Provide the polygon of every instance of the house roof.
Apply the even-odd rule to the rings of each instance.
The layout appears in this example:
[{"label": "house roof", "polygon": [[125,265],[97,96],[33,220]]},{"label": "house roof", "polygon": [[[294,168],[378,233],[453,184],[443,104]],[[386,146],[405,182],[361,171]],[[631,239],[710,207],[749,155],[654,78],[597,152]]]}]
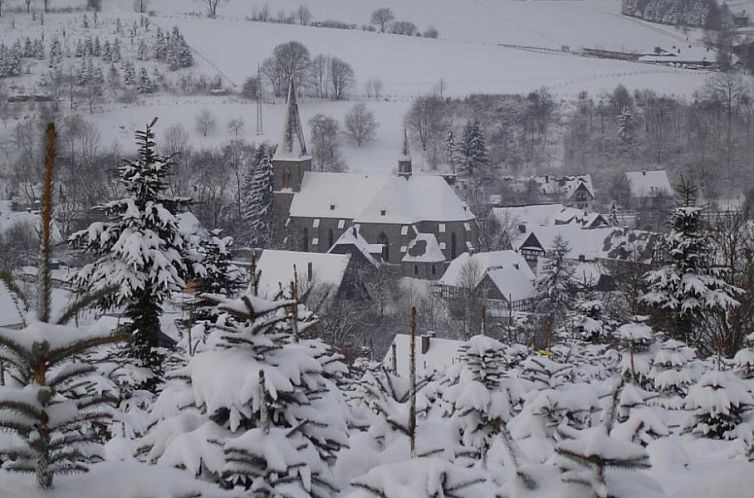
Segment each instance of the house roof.
[{"label": "house roof", "polygon": [[380,254],[382,250],[382,244],[371,244],[366,241],[360,233],[357,226],[352,226],[341,235],[328,252],[334,254],[343,254],[340,250],[347,246],[353,247],[360,252],[369,263],[376,267],[380,266],[380,262],[372,255]]},{"label": "house roof", "polygon": [[[443,370],[456,362],[459,355],[459,349],[465,342],[461,341],[431,337],[428,351],[422,354],[421,337],[417,335],[415,343],[415,349],[417,373],[421,375],[437,370]],[[391,343],[395,345],[395,354],[397,362],[397,371],[399,375],[409,375],[410,338],[409,334],[397,334]],[[393,368],[393,348],[391,344],[386,354],[383,363],[386,368]]]},{"label": "house roof", "polygon": [[657,240],[657,235],[650,232],[613,227],[596,228],[587,230],[578,225],[570,224],[534,228],[524,240],[519,240],[515,250],[534,246],[534,242],[538,243],[544,251],[550,250],[556,237],[560,236],[568,243],[570,250],[567,258],[576,260],[582,258],[588,261],[599,259],[625,260],[630,256],[628,252],[635,249],[639,252],[637,259],[643,261],[648,260]]},{"label": "house roof", "polygon": [[[339,290],[351,257],[350,255],[288,251],[267,249],[262,252],[257,262],[257,268],[261,273],[258,288],[259,296],[271,298],[278,293],[281,285],[286,289],[294,279],[294,266],[299,282],[300,290],[304,292],[312,287],[332,287]],[[311,263],[311,275],[309,275],[309,267]],[[335,296],[331,291],[330,295]]]},{"label": "house roof", "polygon": [[592,183],[591,175],[586,174],[584,175],[568,175],[554,176],[550,175],[538,176],[533,177],[532,180],[538,184],[541,192],[546,195],[564,195],[568,198],[571,198],[582,184],[593,198],[594,196],[594,191]]},{"label": "house roof", "polygon": [[534,280],[530,277],[529,273],[515,268],[501,268],[488,271],[487,275],[490,280],[505,298],[512,302],[536,297],[537,293],[536,289],[534,285]]},{"label": "house roof", "polygon": [[466,278],[467,264],[472,264],[476,266],[475,277],[475,285],[479,284],[488,272],[496,270],[514,270],[519,272],[524,275],[527,279],[533,281],[535,277],[522,255],[514,251],[508,250],[470,254],[465,252],[451,262],[439,282],[441,285],[456,286],[460,286],[464,284],[463,280]]},{"label": "house roof", "polygon": [[474,215],[442,177],[431,175],[413,175],[408,178],[359,174],[307,172],[304,176],[300,192],[296,193],[291,204],[290,215],[295,217],[351,219],[356,223],[412,224],[424,221],[468,221],[474,219]]},{"label": "house roof", "polygon": [[653,171],[644,171],[626,172],[625,175],[630,187],[630,191],[632,196],[637,198],[650,197],[661,195],[672,195],[673,190],[665,170],[655,170]]},{"label": "house roof", "polygon": [[541,204],[521,206],[500,207],[492,208],[492,214],[503,226],[516,225],[525,225],[527,229],[539,226],[547,226],[577,223],[584,227],[591,227],[602,218],[604,222],[604,217],[598,213],[566,206],[559,203],[553,204]]},{"label": "house roof", "polygon": [[440,248],[436,238],[433,234],[421,233],[417,233],[415,238],[409,243],[406,254],[401,260],[405,262],[419,262],[428,263],[445,262],[445,257]]}]

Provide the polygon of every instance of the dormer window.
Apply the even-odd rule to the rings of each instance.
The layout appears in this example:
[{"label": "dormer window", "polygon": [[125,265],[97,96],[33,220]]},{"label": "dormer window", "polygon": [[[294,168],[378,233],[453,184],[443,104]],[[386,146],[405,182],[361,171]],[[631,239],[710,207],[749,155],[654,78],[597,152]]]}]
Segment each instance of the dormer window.
[{"label": "dormer window", "polygon": [[335,203],[333,202],[331,202],[329,206],[331,211],[335,210]]},{"label": "dormer window", "polygon": [[386,216],[386,211],[385,209],[381,209],[380,211],[380,215],[382,216]]}]

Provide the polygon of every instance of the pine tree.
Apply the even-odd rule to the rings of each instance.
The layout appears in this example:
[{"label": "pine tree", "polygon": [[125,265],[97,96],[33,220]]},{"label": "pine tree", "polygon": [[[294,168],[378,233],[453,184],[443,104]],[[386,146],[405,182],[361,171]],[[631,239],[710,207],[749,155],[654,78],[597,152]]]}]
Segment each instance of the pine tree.
[{"label": "pine tree", "polygon": [[693,358],[694,354],[693,350],[677,340],[670,339],[664,342],[655,356],[650,374],[653,380],[655,391],[661,396],[654,402],[663,408],[676,410],[683,408],[683,399],[686,395],[688,388],[693,382],[693,375],[689,363]]},{"label": "pine tree", "polygon": [[[613,467],[625,470],[650,468],[648,455],[642,446],[632,442],[619,439],[612,434],[615,422],[620,391],[623,383],[618,382],[612,393],[610,403],[605,410],[602,424],[578,432],[574,438],[560,442],[555,450],[557,456],[556,463],[561,471],[561,480],[565,483],[574,484],[589,490],[591,496],[599,498],[608,498],[615,495],[610,493],[605,476],[607,468]],[[589,496],[584,493],[579,496]]]},{"label": "pine tree", "polygon": [[191,248],[180,232],[175,214],[187,205],[188,199],[168,197],[164,195],[172,162],[156,153],[153,123],[135,134],[139,149],[137,159],[124,161],[118,171],[120,181],[129,197],[96,207],[108,220],[92,224],[88,229],[76,233],[70,237],[71,244],[99,257],[95,262],[84,266],[73,279],[78,288],[98,289],[120,284],[119,292],[99,303],[105,308],[123,306],[129,329],[133,336],[133,342],[127,353],[141,365],[151,370],[156,377],[145,384],[150,388],[161,375],[163,355],[159,351],[161,328],[159,320],[163,302],[185,286],[184,279],[193,268],[187,266]]},{"label": "pine tree", "polygon": [[145,67],[141,67],[139,74],[137,86],[137,91],[142,94],[151,93],[155,92],[154,84],[151,79]]},{"label": "pine tree", "polygon": [[157,27],[154,44],[153,45],[153,53],[156,60],[165,61],[167,56],[167,40],[160,27]]},{"label": "pine tree", "polygon": [[724,312],[738,306],[738,302],[735,298],[742,290],[725,282],[719,269],[715,268],[708,236],[702,227],[702,208],[689,205],[693,203],[693,193],[686,193],[686,206],[676,208],[671,215],[670,231],[661,242],[661,252],[664,256],[664,266],[657,270],[651,271],[645,276],[649,291],[641,298],[644,302],[670,315],[671,328],[676,337],[687,342],[695,339],[693,325],[706,314]]},{"label": "pine tree", "polygon": [[112,47],[109,40],[106,40],[102,50],[102,57],[104,61],[109,63],[112,62]]},{"label": "pine tree", "polygon": [[635,128],[632,110],[628,107],[624,107],[617,118],[618,130],[618,135],[624,144],[629,144],[633,142],[634,138],[634,128]]},{"label": "pine tree", "polygon": [[126,61],[123,67],[124,79],[124,83],[129,86],[134,86],[136,83],[136,77],[134,65],[130,61]]},{"label": "pine tree", "polygon": [[457,147],[455,143],[455,136],[454,132],[452,128],[450,128],[446,136],[445,143],[445,157],[447,164],[451,167],[451,171],[455,173],[456,165]]},{"label": "pine tree", "polygon": [[306,497],[332,496],[336,494],[329,466],[336,454],[348,441],[345,400],[335,381],[345,372],[345,367],[326,345],[317,340],[302,340],[297,338],[316,322],[302,306],[291,300],[266,301],[251,295],[234,300],[218,298],[220,317],[210,339],[211,348],[195,355],[184,369],[179,370],[155,403],[152,414],[155,420],[142,443],[147,458],[163,465],[178,466],[204,478],[244,487],[254,496],[265,497],[287,496]]},{"label": "pine tree", "polygon": [[138,43],[137,50],[137,59],[140,61],[144,61],[147,59],[148,55],[148,49],[146,43],[143,39],[140,39]]},{"label": "pine tree", "polygon": [[685,402],[686,409],[693,410],[693,414],[686,425],[687,430],[701,437],[732,440],[741,438],[750,442],[752,438],[751,427],[744,424],[744,414],[750,411],[754,405],[754,398],[745,382],[730,372],[710,371],[703,375],[699,381],[689,389]]},{"label": "pine tree", "polygon": [[121,48],[120,39],[116,38],[114,44],[113,43],[112,58],[112,62],[117,63],[121,61]]},{"label": "pine tree", "polygon": [[62,46],[58,38],[54,38],[51,45],[50,49],[49,58],[49,67],[54,68],[58,67],[62,61],[63,55]]},{"label": "pine tree", "polygon": [[[0,329],[0,365],[2,369],[2,386],[0,390],[0,426],[13,437],[0,441],[0,455],[5,470],[36,474],[38,485],[45,490],[52,487],[54,475],[86,471],[88,462],[96,458],[92,447],[98,443],[98,436],[91,425],[106,420],[111,415],[106,406],[110,400],[111,383],[93,375],[96,369],[82,360],[82,355],[93,348],[125,339],[121,333],[112,334],[99,331],[84,332],[66,325],[79,311],[95,300],[113,292],[112,287],[83,296],[55,320],[51,320],[51,250],[53,182],[56,150],[56,135],[54,124],[47,126],[43,203],[39,258],[39,281],[36,318],[28,312],[28,302],[8,272],[0,271],[0,278],[14,297],[23,318],[24,328],[20,330]],[[11,381],[5,382],[8,373]]]},{"label": "pine tree", "polygon": [[654,339],[651,327],[643,323],[637,322],[625,324],[619,327],[616,334],[624,347],[624,352],[622,356],[620,367],[622,376],[625,381],[643,387],[647,387],[651,385],[651,357],[649,351]]},{"label": "pine tree", "polygon": [[102,53],[102,48],[100,40],[98,36],[96,36],[92,47],[92,55],[95,57],[100,57]]},{"label": "pine tree", "polygon": [[468,122],[464,130],[464,136],[459,148],[459,152],[461,156],[460,167],[460,172],[465,175],[471,177],[484,174],[484,168],[487,166],[488,160],[486,140],[477,120],[472,123]]},{"label": "pine tree", "polygon": [[554,331],[574,297],[574,285],[572,279],[574,270],[571,261],[567,259],[570,249],[567,242],[559,234],[553,241],[552,247],[548,249],[545,261],[539,274],[536,284],[537,292],[540,298],[538,306],[539,310],[546,313],[545,326],[545,339],[548,344],[552,339]]},{"label": "pine tree", "polygon": [[254,157],[254,170],[248,174],[244,183],[244,219],[248,224],[248,229],[250,236],[250,242],[253,247],[264,248],[270,243],[272,236],[272,203],[273,181],[273,168],[269,149],[261,144]]}]

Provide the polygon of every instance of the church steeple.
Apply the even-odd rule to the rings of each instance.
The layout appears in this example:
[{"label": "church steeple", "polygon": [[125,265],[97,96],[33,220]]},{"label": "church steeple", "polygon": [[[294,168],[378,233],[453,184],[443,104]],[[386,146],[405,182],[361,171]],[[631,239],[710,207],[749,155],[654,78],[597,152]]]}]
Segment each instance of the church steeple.
[{"label": "church steeple", "polygon": [[287,106],[284,118],[282,137],[275,154],[272,160],[296,160],[309,158],[307,150],[300,118],[293,80],[291,79],[289,85],[287,101]]},{"label": "church steeple", "polygon": [[411,158],[407,132],[406,128],[404,126],[404,134],[402,147],[400,155],[398,159],[398,176],[408,179],[412,174],[412,158]]}]

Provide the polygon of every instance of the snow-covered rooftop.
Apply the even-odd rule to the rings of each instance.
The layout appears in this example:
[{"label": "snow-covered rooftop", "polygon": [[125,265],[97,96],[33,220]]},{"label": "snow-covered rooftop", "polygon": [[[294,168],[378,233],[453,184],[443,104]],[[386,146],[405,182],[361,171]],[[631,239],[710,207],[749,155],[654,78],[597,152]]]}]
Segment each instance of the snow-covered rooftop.
[{"label": "snow-covered rooftop", "polygon": [[355,247],[364,257],[369,263],[376,267],[380,265],[380,261],[373,255],[379,255],[382,251],[382,244],[369,244],[360,233],[357,226],[353,226],[344,232],[327,252],[334,254],[342,254],[340,248],[347,246]]},{"label": "snow-covered rooftop", "polygon": [[405,262],[416,262],[433,263],[446,261],[434,234],[418,233],[414,239],[409,243],[406,254],[401,260]]},{"label": "snow-covered rooftop", "polygon": [[643,171],[625,172],[630,187],[631,195],[638,198],[648,197],[652,197],[660,195],[672,195],[673,190],[665,170],[656,170],[652,171]]},{"label": "snow-covered rooftop", "polygon": [[294,279],[294,266],[302,292],[310,288],[332,287],[337,290],[341,284],[350,260],[350,255],[288,251],[267,249],[263,251],[257,262],[257,268],[261,273],[258,290],[261,297],[273,298],[279,292],[281,285],[286,290]]},{"label": "snow-covered rooftop", "polygon": [[528,229],[538,226],[547,226],[577,223],[585,227],[590,227],[598,220],[601,215],[595,212],[565,206],[559,203],[553,204],[537,204],[533,205],[500,207],[492,208],[492,214],[503,227],[512,227],[518,230],[519,226],[523,225]]},{"label": "snow-covered rooftop", "polygon": [[275,153],[272,160],[292,160],[309,159],[302,126],[298,109],[296,94],[292,78],[288,90],[287,105],[283,125],[282,135]]},{"label": "snow-covered rooftop", "polygon": [[294,196],[289,213],[292,217],[334,218],[349,219],[357,223],[413,224],[422,221],[468,221],[474,219],[474,215],[442,177],[430,175],[414,175],[407,179],[399,177],[342,173],[306,172],[304,176],[300,192]]},{"label": "snow-covered rooftop", "polygon": [[561,194],[570,199],[579,187],[579,186],[584,185],[590,194],[594,197],[594,193],[591,176],[592,175],[586,174],[584,175],[566,175],[558,176],[546,175],[533,177],[532,180],[538,184],[541,193],[548,195],[557,195]]},{"label": "snow-covered rooftop", "polygon": [[[38,212],[30,211],[15,211],[11,210],[11,201],[0,201],[0,234],[17,225],[27,225],[36,233],[40,225],[41,219]],[[53,220],[52,229],[52,240],[54,244],[63,243],[63,238],[57,225]]]},{"label": "snow-covered rooftop", "polygon": [[475,284],[479,284],[489,271],[510,270],[520,272],[526,280],[534,281],[534,275],[522,255],[512,250],[497,251],[472,254],[464,253],[452,261],[439,281],[440,285],[460,286],[467,277],[468,268],[472,267]]},{"label": "snow-covered rooftop", "polygon": [[[415,347],[417,374],[430,373],[434,370],[443,370],[455,363],[459,353],[459,347],[466,343],[457,340],[441,339],[433,337],[429,338],[429,348],[426,353],[422,353],[422,337],[417,334]],[[396,334],[392,344],[395,345],[395,356],[397,360],[397,371],[399,375],[405,376],[409,375],[410,335],[406,334]],[[388,368],[393,368],[393,348],[391,344],[382,363]]]},{"label": "snow-covered rooftop", "polygon": [[503,295],[507,299],[512,302],[536,297],[537,293],[533,279],[529,277],[531,272],[522,271],[516,268],[500,268],[490,270],[487,274],[491,281]]}]

